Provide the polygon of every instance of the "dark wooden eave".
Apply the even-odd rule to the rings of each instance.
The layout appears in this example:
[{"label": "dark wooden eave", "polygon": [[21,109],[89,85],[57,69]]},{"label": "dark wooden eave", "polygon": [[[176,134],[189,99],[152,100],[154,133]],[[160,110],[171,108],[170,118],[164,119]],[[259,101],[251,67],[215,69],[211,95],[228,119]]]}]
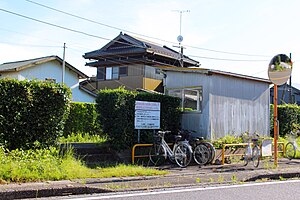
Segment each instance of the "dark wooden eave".
[{"label": "dark wooden eave", "polygon": [[[161,64],[169,65],[180,66],[179,59],[180,61],[180,54],[177,52],[165,46],[160,46],[156,44],[124,34],[120,33],[118,36],[100,49],[86,53],[82,56],[86,59],[90,59],[92,62],[85,64],[88,66],[99,67],[97,66],[109,65],[138,63],[155,64]],[[186,56],[183,56],[184,67],[195,66],[199,66],[199,62],[190,58]]]}]

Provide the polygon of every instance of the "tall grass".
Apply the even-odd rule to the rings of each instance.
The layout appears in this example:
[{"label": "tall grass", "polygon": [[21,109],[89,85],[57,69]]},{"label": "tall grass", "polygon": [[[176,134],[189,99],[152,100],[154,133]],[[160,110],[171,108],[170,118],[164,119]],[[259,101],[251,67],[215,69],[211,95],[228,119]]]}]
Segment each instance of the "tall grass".
[{"label": "tall grass", "polygon": [[133,166],[119,165],[114,167],[90,169],[85,166],[83,162],[74,158],[72,150],[69,150],[61,154],[57,148],[52,147],[48,149],[22,150],[19,149],[11,151],[6,150],[2,147],[0,147],[0,182],[31,182],[36,181],[59,180],[89,178],[115,177],[126,176],[138,176],[140,175],[145,176],[166,174],[168,172],[149,169],[138,166]]},{"label": "tall grass", "polygon": [[91,135],[87,133],[73,133],[65,137],[60,137],[58,141],[60,143],[68,143],[72,142],[89,143],[102,143],[106,142],[107,138],[106,136],[95,135]]}]

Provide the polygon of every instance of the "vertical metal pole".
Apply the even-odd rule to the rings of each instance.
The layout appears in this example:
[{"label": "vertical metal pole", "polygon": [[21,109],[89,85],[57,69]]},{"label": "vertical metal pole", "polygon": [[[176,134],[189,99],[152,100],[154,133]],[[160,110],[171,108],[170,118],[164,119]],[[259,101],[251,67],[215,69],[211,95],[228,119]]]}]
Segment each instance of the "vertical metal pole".
[{"label": "vertical metal pole", "polygon": [[180,11],[180,34],[181,36],[181,31],[182,19],[182,15],[183,11]]},{"label": "vertical metal pole", "polygon": [[140,129],[138,129],[138,144],[140,144]]},{"label": "vertical metal pole", "polygon": [[278,128],[278,124],[277,115],[278,117],[277,110],[277,101],[278,89],[276,84],[274,84],[274,164],[277,168],[278,164],[278,133],[279,133]]},{"label": "vertical metal pole", "polygon": [[181,52],[180,50],[181,53],[180,54],[180,63],[181,67],[185,67],[183,65],[183,46],[180,45]]},{"label": "vertical metal pole", "polygon": [[62,83],[66,82],[65,81],[65,53],[66,43],[64,43],[63,50],[63,57],[62,72]]},{"label": "vertical metal pole", "polygon": [[[289,88],[290,86],[289,90],[290,88],[289,93],[289,102],[290,104],[294,103],[292,97],[292,77],[290,74],[289,83]],[[292,55],[290,52],[290,59],[292,59]]]}]

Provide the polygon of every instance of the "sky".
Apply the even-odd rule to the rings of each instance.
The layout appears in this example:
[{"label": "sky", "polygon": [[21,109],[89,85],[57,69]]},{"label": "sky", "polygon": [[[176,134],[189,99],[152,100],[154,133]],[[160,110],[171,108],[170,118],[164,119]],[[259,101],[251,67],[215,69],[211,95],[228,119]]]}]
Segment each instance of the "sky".
[{"label": "sky", "polygon": [[[179,50],[174,46],[178,45],[177,36],[181,34],[183,38],[184,54],[200,62],[201,67],[264,78],[268,78],[268,66],[271,59],[278,54],[291,55],[293,63],[292,80],[294,86],[300,88],[300,26],[297,21],[300,17],[300,0],[253,0],[249,1],[237,0],[118,0],[111,1],[100,0],[0,0],[0,63],[15,61],[53,55],[63,58],[63,44],[66,43],[65,59],[69,63],[83,72],[90,76],[96,75],[96,69],[84,65],[88,61],[81,56],[85,53],[99,49],[113,39],[121,32],[144,39]],[[180,30],[180,10],[182,13]]]}]

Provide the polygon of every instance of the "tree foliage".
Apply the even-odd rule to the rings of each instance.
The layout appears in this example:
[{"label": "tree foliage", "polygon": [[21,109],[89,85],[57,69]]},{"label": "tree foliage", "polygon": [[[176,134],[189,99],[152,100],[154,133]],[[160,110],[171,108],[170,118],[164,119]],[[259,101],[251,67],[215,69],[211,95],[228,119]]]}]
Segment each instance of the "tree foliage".
[{"label": "tree foliage", "polygon": [[88,133],[90,135],[98,135],[102,132],[100,128],[100,126],[97,120],[96,121],[97,117],[96,107],[94,103],[86,103],[72,102],[70,105],[70,110],[64,129],[64,136],[67,137],[68,135],[75,134],[84,134]]},{"label": "tree foliage", "polygon": [[[284,136],[292,131],[296,131],[296,129],[300,130],[300,106],[299,106],[295,104],[287,104],[283,105],[278,105],[278,110],[279,130],[279,134],[280,136]],[[270,112],[271,120],[270,118],[271,130],[271,135],[274,135],[274,118],[273,120],[274,114],[274,107],[272,104]]]},{"label": "tree foliage", "polygon": [[[98,119],[102,129],[104,133],[108,133],[108,140],[112,145],[114,149],[118,150],[131,148],[137,141],[137,132],[134,128],[135,100],[146,101],[161,102],[161,129],[174,131],[178,130],[180,121],[180,110],[179,112],[180,99],[175,97],[167,96],[159,94],[139,93],[132,91],[125,90],[124,88],[119,88],[113,90],[109,89],[100,91],[96,100],[96,107],[98,114]],[[153,130],[147,131],[143,130],[141,134],[141,142],[151,142]]]}]

